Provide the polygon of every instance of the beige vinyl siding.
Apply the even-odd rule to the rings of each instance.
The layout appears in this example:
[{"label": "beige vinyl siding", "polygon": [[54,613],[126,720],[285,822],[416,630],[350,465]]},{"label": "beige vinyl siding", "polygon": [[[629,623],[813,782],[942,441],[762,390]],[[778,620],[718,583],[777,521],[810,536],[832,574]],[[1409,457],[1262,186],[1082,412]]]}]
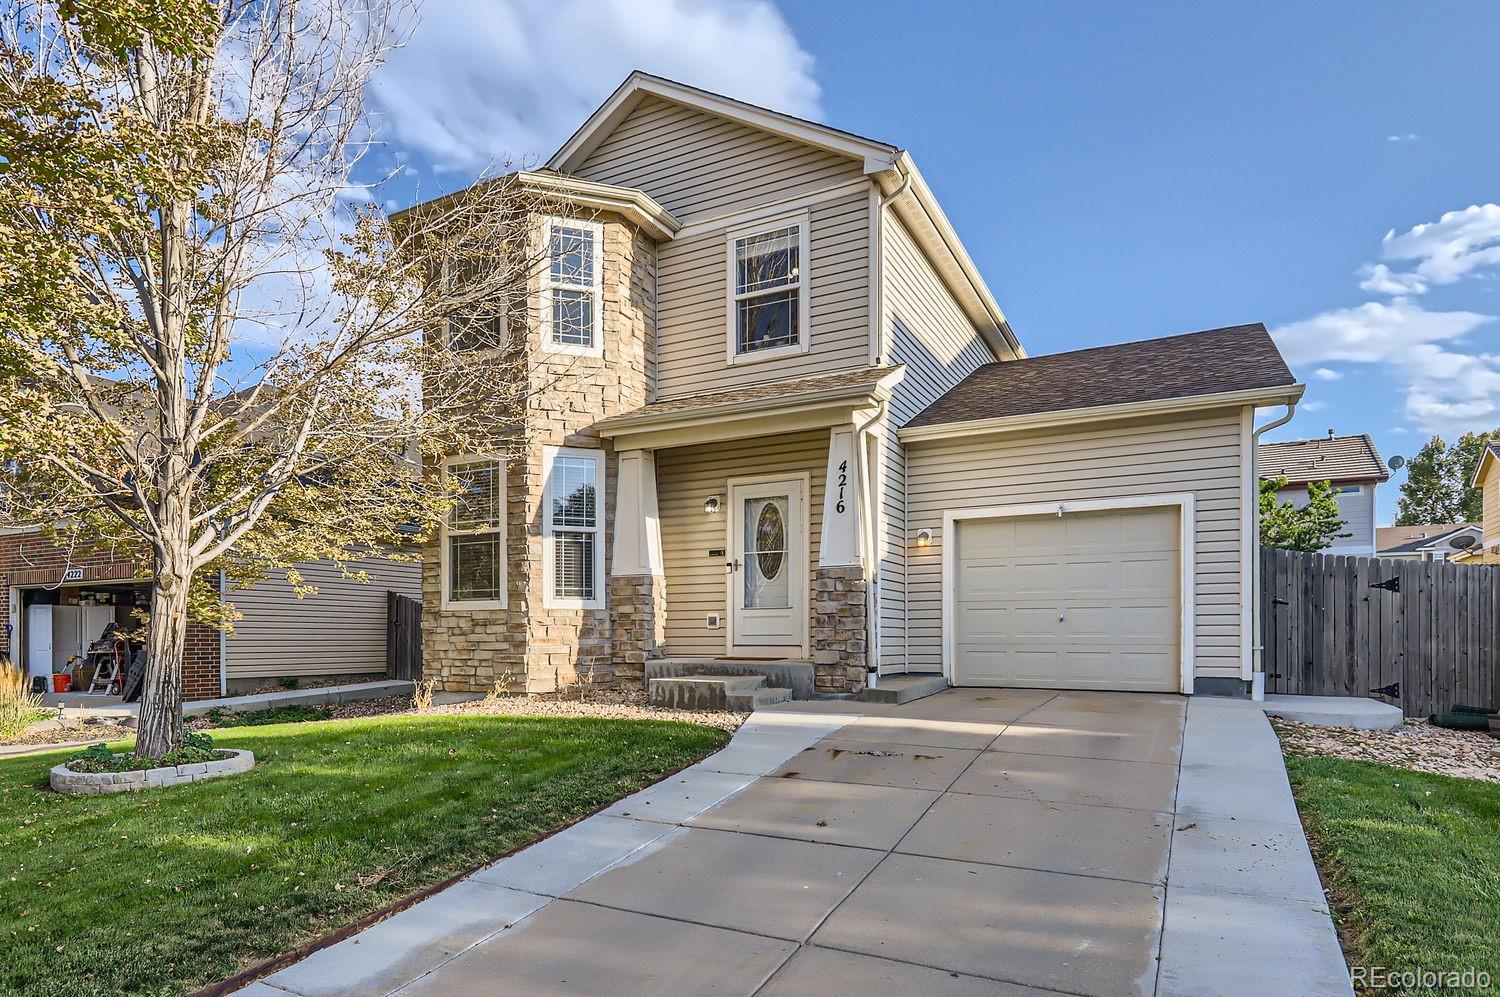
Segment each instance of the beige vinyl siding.
[{"label": "beige vinyl siding", "polygon": [[1242,412],[1237,408],[1152,420],[1141,420],[910,445],[908,452],[909,530],[931,529],[934,542],[925,549],[912,548],[909,577],[911,664],[913,671],[941,670],[941,580],[943,511],[1023,504],[1189,492],[1195,496],[1194,555],[1194,666],[1197,677],[1241,677],[1241,586]]},{"label": "beige vinyl siding", "polygon": [[869,191],[853,190],[843,197],[809,207],[809,245],[810,337],[807,353],[728,364],[728,348],[732,316],[728,292],[728,227],[691,233],[661,245],[659,252],[657,290],[657,398],[666,399],[856,367],[869,363]]},{"label": "beige vinyl siding", "polygon": [[[1361,485],[1358,493],[1342,493],[1335,495],[1341,517],[1345,522],[1339,532],[1349,534],[1346,538],[1335,541],[1324,553],[1363,556],[1375,556],[1375,488],[1371,485]],[[1297,486],[1284,489],[1277,494],[1281,502],[1290,502],[1296,507],[1304,507],[1309,500],[1306,486]]]},{"label": "beige vinyl siding", "polygon": [[[825,429],[793,434],[656,451],[658,499],[666,583],[666,651],[669,656],[724,655],[727,629],[708,630],[705,617],[710,613],[727,614],[726,557],[708,557],[709,549],[728,549],[728,478],[809,472],[808,511],[811,526],[808,539],[810,573],[817,568],[829,434]],[[704,501],[712,495],[721,496],[721,511],[713,516],[704,512]]]},{"label": "beige vinyl siding", "polygon": [[[902,364],[906,369],[890,400],[885,421],[889,428],[901,427],[980,366],[996,359],[896,214],[888,209],[882,217],[882,323],[889,362]],[[880,665],[882,672],[900,672],[906,667],[905,626],[906,553],[908,538],[903,532],[906,460],[894,432],[887,432],[881,449],[882,471],[880,553],[879,561]]]},{"label": "beige vinyl siding", "polygon": [[685,223],[700,217],[780,201],[862,177],[862,163],[651,96],[644,99],[585,160],[574,172],[582,178],[644,190]]},{"label": "beige vinyl siding", "polygon": [[1483,541],[1486,547],[1500,542],[1500,472],[1492,471],[1482,486],[1482,513]]},{"label": "beige vinyl siding", "polygon": [[331,562],[321,561],[298,566],[305,584],[316,586],[318,593],[299,599],[278,571],[248,589],[229,593],[229,599],[244,617],[235,624],[235,635],[227,640],[227,679],[338,674],[384,674],[386,667],[386,592],[390,590],[421,600],[421,564],[370,558],[348,563],[349,571],[366,571],[370,577],[368,584],[343,576]]}]

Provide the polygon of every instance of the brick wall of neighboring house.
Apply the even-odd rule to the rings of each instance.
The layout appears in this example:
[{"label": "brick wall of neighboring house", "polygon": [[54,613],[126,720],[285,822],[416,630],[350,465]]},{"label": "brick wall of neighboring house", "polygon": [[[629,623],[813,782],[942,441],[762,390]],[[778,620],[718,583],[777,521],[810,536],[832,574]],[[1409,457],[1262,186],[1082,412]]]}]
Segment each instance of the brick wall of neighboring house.
[{"label": "brick wall of neighboring house", "polygon": [[[68,580],[69,584],[111,581],[125,581],[141,577],[136,560],[128,551],[107,549],[83,553],[58,544],[36,533],[14,533],[0,536],[0,617],[5,624],[0,633],[0,658],[19,657],[19,650],[13,647],[17,635],[11,632],[11,587],[58,586],[69,569],[81,569],[81,577]],[[219,696],[220,637],[216,630],[194,623],[189,625],[183,677],[185,699],[213,698]]]},{"label": "brick wall of neighboring house", "polygon": [[[540,324],[533,322],[526,331],[530,388],[521,438],[512,448],[507,470],[507,601],[505,609],[444,609],[441,604],[441,539],[430,545],[424,564],[424,673],[445,690],[486,692],[503,682],[511,688],[542,692],[577,683],[611,684],[616,680],[607,572],[615,506],[616,460],[613,452],[592,427],[599,420],[637,408],[648,402],[647,361],[654,335],[655,242],[623,219],[605,214],[603,246],[602,357],[542,352]],[[604,608],[589,610],[546,608],[543,447],[564,446],[601,450],[604,456],[603,539],[598,555],[605,563]]]}]

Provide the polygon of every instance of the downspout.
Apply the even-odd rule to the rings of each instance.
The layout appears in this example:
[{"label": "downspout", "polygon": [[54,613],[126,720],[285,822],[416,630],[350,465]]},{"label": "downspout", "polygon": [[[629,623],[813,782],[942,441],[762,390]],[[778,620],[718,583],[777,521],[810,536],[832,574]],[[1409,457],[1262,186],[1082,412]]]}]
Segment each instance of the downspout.
[{"label": "downspout", "polygon": [[[906,549],[907,519],[905,488],[905,453],[901,450],[902,466],[902,540],[903,582],[902,601],[903,623],[902,633],[903,655],[903,673],[909,671],[909,557]],[[883,211],[911,189],[912,175],[903,167],[899,155],[894,162],[894,168],[901,177],[901,182],[892,193],[879,199],[877,210],[883,222]],[[877,318],[880,334],[880,359],[889,364],[893,359],[886,347],[887,340],[884,316],[880,314]],[[867,427],[883,416],[886,402],[882,401],[876,416],[866,423]],[[869,682],[878,684],[879,664],[877,660]],[[873,631],[867,637],[867,646],[873,649],[877,642]],[[872,515],[872,532],[879,523],[878,515]],[[878,628],[879,619],[871,621],[871,627]],[[878,500],[874,510],[878,511]]]},{"label": "downspout", "polygon": [[[227,672],[228,638],[226,631],[220,628],[219,633],[219,693],[221,698],[227,696]],[[220,601],[223,602],[227,593],[227,578],[225,570],[220,569],[218,582]]]},{"label": "downspout", "polygon": [[1286,402],[1286,413],[1274,421],[1253,430],[1251,446],[1252,554],[1251,622],[1252,632],[1252,672],[1251,699],[1257,701],[1264,701],[1265,687],[1261,615],[1260,499],[1260,480],[1258,462],[1258,446],[1262,435],[1291,421],[1296,411],[1296,399]]}]

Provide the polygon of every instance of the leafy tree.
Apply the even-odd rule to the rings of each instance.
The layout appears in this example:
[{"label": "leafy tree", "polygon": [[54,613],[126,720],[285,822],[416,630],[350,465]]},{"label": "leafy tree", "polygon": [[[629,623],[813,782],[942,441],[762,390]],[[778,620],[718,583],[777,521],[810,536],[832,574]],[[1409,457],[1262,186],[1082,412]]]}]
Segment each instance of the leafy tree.
[{"label": "leafy tree", "polygon": [[1420,525],[1479,521],[1482,517],[1482,498],[1480,490],[1469,486],[1487,442],[1500,439],[1500,429],[1487,432],[1467,432],[1451,447],[1440,437],[1434,435],[1408,463],[1406,480],[1401,485],[1396,521],[1396,525]]},{"label": "leafy tree", "polygon": [[1266,546],[1300,551],[1315,552],[1328,548],[1335,541],[1352,535],[1341,531],[1346,522],[1340,515],[1336,490],[1329,481],[1308,483],[1308,503],[1299,508],[1289,501],[1278,501],[1277,492],[1287,485],[1287,477],[1281,476],[1275,479],[1263,479],[1260,484],[1260,542]]},{"label": "leafy tree", "polygon": [[421,469],[446,453],[493,452],[492,431],[525,392],[525,336],[505,348],[452,351],[434,328],[494,329],[524,289],[535,262],[535,202],[517,177],[497,179],[392,222],[350,177],[371,135],[362,107],[362,88],[401,34],[409,14],[401,0],[104,0],[88,3],[11,4],[0,16],[0,398],[0,527],[35,526],[63,531],[82,549],[109,544],[133,551],[150,568],[151,598],[137,754],[160,757],[181,745],[181,667],[189,616],[228,627],[234,614],[205,580],[224,570],[240,585],[275,570],[324,557],[343,563],[356,551],[411,549],[409,530],[432,531],[452,504],[446,481]]}]

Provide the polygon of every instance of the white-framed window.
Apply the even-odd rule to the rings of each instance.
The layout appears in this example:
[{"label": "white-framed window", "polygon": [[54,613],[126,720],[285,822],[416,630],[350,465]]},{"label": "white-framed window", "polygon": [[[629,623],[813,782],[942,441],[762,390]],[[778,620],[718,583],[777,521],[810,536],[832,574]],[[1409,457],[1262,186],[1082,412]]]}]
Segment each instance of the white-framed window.
[{"label": "white-framed window", "polygon": [[551,351],[596,356],[602,356],[602,311],[603,225],[597,222],[548,216],[544,223],[544,236],[547,254],[542,275],[541,302],[545,348]]},{"label": "white-framed window", "polygon": [[599,608],[604,604],[603,497],[603,451],[564,447],[545,447],[544,452],[545,505],[544,562],[545,606],[552,608]]},{"label": "white-framed window", "polygon": [[806,212],[729,233],[727,241],[728,271],[728,359],[731,364],[773,358],[807,351],[809,344],[809,222]]},{"label": "white-framed window", "polygon": [[442,602],[445,608],[504,608],[506,595],[505,467],[501,460],[491,457],[455,457],[444,460],[444,473],[458,497],[443,526],[441,541]]},{"label": "white-framed window", "polygon": [[[451,316],[446,322],[445,340],[449,349],[457,351],[478,351],[504,348],[508,339],[508,303],[503,299],[491,301],[467,303],[460,314]],[[479,264],[455,263],[450,266],[447,279],[456,287],[463,287],[466,281],[470,287],[483,276]]]}]

